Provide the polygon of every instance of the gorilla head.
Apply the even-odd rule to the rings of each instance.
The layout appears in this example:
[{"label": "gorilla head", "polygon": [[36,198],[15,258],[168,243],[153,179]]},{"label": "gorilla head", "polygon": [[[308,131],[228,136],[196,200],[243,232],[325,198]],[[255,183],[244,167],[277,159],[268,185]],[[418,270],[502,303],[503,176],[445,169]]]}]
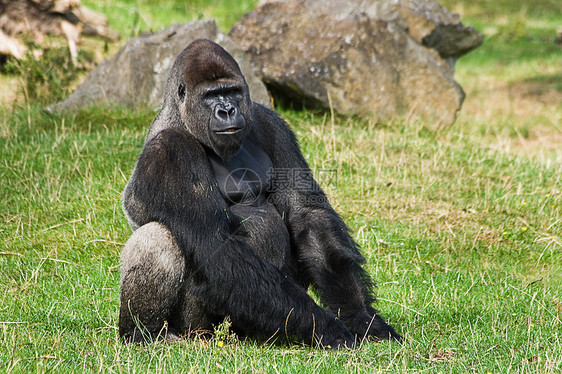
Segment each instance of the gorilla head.
[{"label": "gorilla head", "polygon": [[178,110],[181,122],[199,142],[212,150],[224,160],[229,160],[240,148],[252,121],[251,114],[251,104],[248,87],[239,67],[235,60],[223,48],[209,40],[201,39],[192,43],[179,55],[171,69],[166,88],[167,97],[165,105],[170,105]]}]

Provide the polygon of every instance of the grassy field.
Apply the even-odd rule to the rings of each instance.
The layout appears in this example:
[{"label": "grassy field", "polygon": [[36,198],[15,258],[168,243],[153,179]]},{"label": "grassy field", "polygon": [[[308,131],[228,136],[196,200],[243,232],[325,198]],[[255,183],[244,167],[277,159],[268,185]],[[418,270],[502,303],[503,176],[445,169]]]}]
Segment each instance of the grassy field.
[{"label": "grassy field", "polygon": [[[486,35],[484,45],[457,62],[456,78],[468,94],[461,115],[452,127],[435,133],[418,123],[383,125],[329,116],[323,113],[279,110],[296,132],[305,155],[315,172],[329,171],[334,179],[323,181],[332,203],[350,226],[367,259],[367,269],[378,282],[379,309],[406,339],[405,344],[371,343],[353,351],[326,352],[305,347],[240,340],[219,328],[217,339],[189,341],[170,345],[122,345],[117,336],[119,253],[131,232],[120,208],[120,194],[138,156],[153,113],[113,108],[92,109],[62,116],[45,114],[41,105],[62,93],[61,76],[31,75],[20,68],[4,70],[0,76],[3,103],[0,118],[0,372],[149,372],[368,373],[385,372],[522,373],[562,372],[562,49],[555,42],[557,28],[562,26],[562,11],[558,0],[512,1],[448,1],[443,2]],[[225,31],[256,1],[240,2],[236,7],[227,2],[136,1],[83,1],[108,15],[111,25],[127,37],[146,30],[157,30],[171,23],[213,16]],[[25,86],[25,79],[44,79],[41,92],[31,95],[34,85]],[[16,91],[5,87],[17,84],[28,89]]]}]

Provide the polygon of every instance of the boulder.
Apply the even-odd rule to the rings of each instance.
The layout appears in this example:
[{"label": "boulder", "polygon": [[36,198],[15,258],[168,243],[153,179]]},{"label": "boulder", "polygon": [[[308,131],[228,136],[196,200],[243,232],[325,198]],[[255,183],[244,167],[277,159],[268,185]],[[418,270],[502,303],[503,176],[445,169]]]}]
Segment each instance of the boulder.
[{"label": "boulder", "polygon": [[178,54],[192,41],[199,38],[205,38],[215,41],[228,51],[237,60],[249,86],[252,99],[266,105],[270,105],[271,100],[263,83],[253,74],[251,66],[243,50],[236,45],[229,37],[219,30],[214,20],[204,20],[180,24],[175,24],[155,34],[139,36],[130,40],[111,58],[101,63],[87,76],[85,80],[65,101],[50,106],[46,109],[53,111],[61,111],[71,109],[76,109],[97,104],[112,104],[123,105],[133,108],[140,106],[148,106],[156,110],[161,106],[164,88],[169,70]]},{"label": "boulder", "polygon": [[382,122],[422,119],[430,128],[453,124],[464,98],[464,91],[453,79],[454,63],[457,58],[480,44],[482,37],[473,29],[462,26],[457,18],[432,0],[351,0],[347,1],[335,0],[271,0],[261,2],[257,8],[243,17],[231,30],[230,35],[249,55],[255,70],[273,94],[295,102],[303,102],[308,105],[332,108],[343,115],[356,115]]}]

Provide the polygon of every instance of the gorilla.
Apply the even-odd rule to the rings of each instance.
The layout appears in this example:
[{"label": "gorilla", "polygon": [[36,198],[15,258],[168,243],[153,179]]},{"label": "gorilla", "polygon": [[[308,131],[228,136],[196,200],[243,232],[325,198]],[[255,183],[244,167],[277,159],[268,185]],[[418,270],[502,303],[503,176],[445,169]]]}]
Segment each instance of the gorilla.
[{"label": "gorilla", "polygon": [[[401,341],[401,337],[381,317],[373,307],[372,281],[361,265],[364,260],[346,225],[333,209],[315,180],[288,125],[271,110],[251,101],[247,84],[236,61],[223,48],[211,41],[200,39],[190,44],[179,54],[170,71],[166,84],[163,107],[150,126],[144,146],[123,195],[123,207],[133,233],[122,251],[121,262],[119,333],[125,342],[148,342],[156,340],[175,340],[190,332],[208,330],[229,316],[234,331],[242,335],[262,339],[277,337],[314,346],[334,349],[355,347],[365,339]],[[321,305],[317,304],[307,292],[309,286],[315,291]]]}]

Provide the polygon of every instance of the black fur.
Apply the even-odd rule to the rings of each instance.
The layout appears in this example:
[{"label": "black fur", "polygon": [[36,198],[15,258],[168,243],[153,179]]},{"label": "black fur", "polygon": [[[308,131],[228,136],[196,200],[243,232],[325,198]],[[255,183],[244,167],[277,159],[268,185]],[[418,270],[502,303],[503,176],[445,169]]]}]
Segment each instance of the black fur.
[{"label": "black fur", "polygon": [[[356,346],[363,338],[401,339],[391,326],[387,325],[371,305],[374,300],[370,278],[361,265],[364,261],[345,224],[332,208],[314,180],[290,129],[274,112],[250,101],[247,85],[234,59],[214,42],[199,40],[190,45],[179,55],[170,72],[163,109],[153,122],[144,147],[124,194],[124,208],[134,233],[122,253],[121,307],[119,322],[120,335],[127,341],[144,341],[161,337],[170,339],[191,330],[208,329],[229,315],[237,332],[259,337],[284,336],[307,343],[335,348]],[[280,172],[299,170],[309,188],[281,183]],[[324,307],[318,306],[306,292],[310,285],[316,290]]]}]

